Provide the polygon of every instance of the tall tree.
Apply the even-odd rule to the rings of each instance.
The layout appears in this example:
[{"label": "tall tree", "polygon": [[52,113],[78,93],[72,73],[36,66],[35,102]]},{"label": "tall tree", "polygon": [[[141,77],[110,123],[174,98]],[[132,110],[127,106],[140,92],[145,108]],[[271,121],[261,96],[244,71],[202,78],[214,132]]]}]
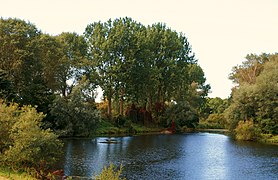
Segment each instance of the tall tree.
[{"label": "tall tree", "polygon": [[16,95],[13,89],[14,89],[13,84],[13,83],[8,75],[7,71],[1,70],[0,68],[0,99],[5,99],[3,100],[11,101],[16,100]]},{"label": "tall tree", "polygon": [[58,75],[59,85],[59,89],[62,95],[65,96],[69,94],[72,89],[78,82],[83,77],[81,76],[86,75],[87,79],[93,81],[93,77],[94,71],[91,67],[92,67],[87,57],[87,44],[85,41],[84,37],[79,35],[75,33],[63,33],[55,37],[60,44],[61,46],[61,50],[62,56],[60,60],[61,63],[59,68]]},{"label": "tall tree", "polygon": [[38,41],[41,35],[41,33],[34,25],[18,19],[1,19],[0,22],[0,68],[8,72],[9,76],[14,84],[16,94],[18,95],[18,99],[20,103],[25,104],[29,104],[38,106],[38,111],[43,111],[47,108],[48,104],[49,90],[43,77],[43,65],[40,59],[39,52]]},{"label": "tall tree", "polygon": [[269,61],[269,54],[266,54],[264,53],[260,55],[259,56],[255,54],[248,54],[246,57],[246,61],[243,62],[242,65],[240,65],[233,67],[232,73],[230,74],[230,78],[233,82],[238,84],[240,85],[244,83],[253,84],[256,82],[256,77],[262,72],[263,68],[263,64],[268,61]]},{"label": "tall tree", "polygon": [[[277,54],[268,54],[265,59],[260,66],[261,70],[259,74],[255,77],[256,81],[252,84],[249,82],[242,83],[233,91],[232,96],[232,103],[228,109],[225,112],[227,118],[230,122],[232,129],[235,129],[238,124],[239,120],[252,120],[253,124],[258,126],[264,133],[271,133],[276,134],[278,133],[277,118],[277,108],[278,102],[277,93],[278,89],[277,88],[278,74],[277,67],[278,63],[277,59]],[[250,71],[246,71],[247,75]],[[265,54],[261,55],[265,57]]]},{"label": "tall tree", "polygon": [[164,106],[166,102],[183,100],[191,103],[196,102],[188,97],[193,93],[201,99],[206,95],[209,88],[205,83],[204,74],[193,55],[191,48],[185,36],[174,31],[160,23],[146,27],[136,22],[129,18],[121,18],[114,21],[110,20],[104,23],[99,22],[88,25],[86,29],[85,35],[89,48],[89,56],[94,64],[99,75],[99,83],[108,102],[108,115],[111,117],[112,102],[119,101],[119,113],[123,115],[123,101],[126,100],[133,104],[137,104],[150,112],[155,111],[157,115],[164,111]]},{"label": "tall tree", "polygon": [[91,24],[86,27],[85,36],[89,45],[89,52],[94,62],[95,67],[97,67],[97,71],[99,75],[99,84],[102,89],[104,92],[104,96],[107,98],[108,102],[108,116],[111,116],[112,108],[111,104],[113,92],[113,83],[115,78],[113,75],[113,65],[115,65],[115,60],[114,60],[107,44],[107,41],[112,24],[111,20],[110,20],[106,23],[96,22],[92,24]]},{"label": "tall tree", "polygon": [[51,107],[51,114],[55,120],[54,128],[60,135],[65,136],[89,136],[94,130],[99,120],[99,115],[97,110],[95,106],[93,97],[89,94],[87,90],[88,90],[90,85],[90,81],[84,76],[79,82],[73,89],[71,93],[66,97],[57,96],[53,103]]},{"label": "tall tree", "polygon": [[108,101],[108,116],[111,116],[112,108],[112,98],[115,97],[120,100],[120,114],[123,114],[123,100],[127,83],[131,70],[133,63],[134,65],[135,55],[138,50],[137,48],[135,34],[138,30],[140,28],[140,24],[136,23],[136,22],[129,18],[122,18],[112,21],[110,20],[105,23],[100,22],[89,25],[86,29],[86,37],[88,41],[90,53],[93,60],[97,68],[100,77],[99,81],[100,87],[104,90],[104,94]]}]

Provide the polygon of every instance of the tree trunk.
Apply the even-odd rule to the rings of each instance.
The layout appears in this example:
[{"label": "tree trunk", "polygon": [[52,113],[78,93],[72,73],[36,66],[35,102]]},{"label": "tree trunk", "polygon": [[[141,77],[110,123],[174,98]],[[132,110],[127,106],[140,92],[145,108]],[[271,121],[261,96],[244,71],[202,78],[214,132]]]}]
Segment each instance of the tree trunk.
[{"label": "tree trunk", "polygon": [[111,118],[111,113],[112,115],[111,111],[112,112],[111,100],[111,96],[109,96],[108,99],[108,110],[107,114],[108,112],[108,117]]},{"label": "tree trunk", "polygon": [[148,106],[148,110],[151,114],[152,110],[152,96],[153,95],[149,94],[149,99]]},{"label": "tree trunk", "polygon": [[62,90],[62,96],[65,97],[66,97],[66,89],[64,87]]},{"label": "tree trunk", "polygon": [[112,116],[112,107],[111,103],[112,105],[111,99],[112,101],[112,88],[110,88],[109,91],[108,98],[107,96],[108,104],[108,117],[111,118]]},{"label": "tree trunk", "polygon": [[122,87],[121,91],[120,100],[120,115],[123,115],[123,98],[124,94],[124,90]]}]

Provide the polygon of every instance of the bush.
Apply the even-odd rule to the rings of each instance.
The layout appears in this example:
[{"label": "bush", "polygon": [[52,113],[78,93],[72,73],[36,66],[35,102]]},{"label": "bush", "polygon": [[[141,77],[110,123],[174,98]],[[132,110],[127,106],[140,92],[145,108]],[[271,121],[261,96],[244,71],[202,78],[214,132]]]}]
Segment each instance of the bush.
[{"label": "bush", "polygon": [[265,143],[278,144],[278,135],[268,134],[261,134],[261,138],[260,141]]},{"label": "bush", "polygon": [[0,135],[0,155],[7,149],[11,146],[12,142],[10,135],[11,134],[11,130],[13,125],[16,121],[16,119],[19,113],[18,105],[16,104],[10,104],[9,106],[6,104],[1,100],[0,101],[0,130],[1,128]]},{"label": "bush", "polygon": [[252,120],[249,120],[245,121],[239,121],[238,125],[235,130],[235,136],[237,140],[248,140],[246,141],[254,140],[258,139],[260,133],[257,131],[259,131],[258,128],[256,128]]},{"label": "bush", "polygon": [[227,123],[223,114],[210,114],[207,119],[203,120],[202,119],[199,123],[199,126],[197,127],[201,128],[216,129],[222,129],[227,127]]},{"label": "bush", "polygon": [[52,105],[50,113],[54,117],[55,121],[55,125],[54,126],[57,133],[61,136],[87,136],[91,135],[96,128],[97,124],[100,120],[99,112],[96,108],[94,101],[91,97],[87,97],[88,93],[84,92],[85,87],[88,86],[88,81],[80,82],[80,84],[74,87],[71,93],[67,97],[63,97],[57,96]]},{"label": "bush", "polygon": [[108,168],[105,166],[99,176],[98,174],[95,178],[97,180],[120,180],[123,178],[120,178],[122,171],[122,164],[119,169],[120,170],[116,170],[116,169],[113,164],[112,162]]},{"label": "bush", "polygon": [[113,120],[115,124],[117,127],[121,127],[124,126],[125,122],[126,124],[127,118],[121,115],[116,115],[118,116],[113,117]]},{"label": "bush", "polygon": [[166,123],[170,124],[172,120],[173,118],[175,122],[177,128],[185,126],[189,128],[195,128],[198,123],[199,119],[199,117],[196,109],[193,107],[187,102],[180,102],[176,104],[174,104],[167,109],[166,113],[168,116],[168,122]]},{"label": "bush", "polygon": [[36,109],[30,106],[26,106],[20,107],[16,104],[7,105],[4,103],[0,103],[0,121],[0,129],[6,130],[1,132],[4,138],[5,139],[0,141],[2,145],[1,148],[0,160],[4,164],[15,169],[34,170],[39,174],[42,175],[44,170],[48,169],[55,162],[59,156],[62,148],[62,144],[56,135],[49,129],[45,130],[41,129],[42,120],[45,116],[41,113],[37,113]]},{"label": "bush", "polygon": [[278,134],[278,126],[277,122],[276,122],[273,120],[269,118],[267,119],[265,119],[259,120],[260,124],[260,126],[263,132],[269,134]]}]

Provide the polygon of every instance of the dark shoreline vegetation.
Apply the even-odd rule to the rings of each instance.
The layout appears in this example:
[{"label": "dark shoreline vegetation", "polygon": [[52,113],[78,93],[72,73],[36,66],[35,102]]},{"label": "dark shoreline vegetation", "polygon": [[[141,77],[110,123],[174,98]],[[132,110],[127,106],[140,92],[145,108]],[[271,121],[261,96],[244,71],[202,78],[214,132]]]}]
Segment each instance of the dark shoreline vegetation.
[{"label": "dark shoreline vegetation", "polygon": [[[145,26],[129,18],[121,18],[104,22],[96,22],[88,25],[83,35],[79,35],[75,33],[64,32],[56,36],[43,33],[34,25],[19,19],[6,19],[0,18],[0,98],[0,166],[11,168],[16,171],[24,171],[39,179],[50,175],[55,171],[50,167],[61,156],[62,146],[61,137],[82,137],[126,135],[153,133],[160,133],[169,134],[211,129],[229,129],[230,135],[238,140],[255,141],[278,144],[278,54],[249,54],[243,63],[234,67],[229,77],[235,84],[230,97],[226,99],[207,97],[210,87],[206,82],[205,75],[193,53],[186,36],[173,30],[161,23]],[[96,89],[101,89],[103,93],[103,100],[99,102],[94,101],[99,93]]]}]

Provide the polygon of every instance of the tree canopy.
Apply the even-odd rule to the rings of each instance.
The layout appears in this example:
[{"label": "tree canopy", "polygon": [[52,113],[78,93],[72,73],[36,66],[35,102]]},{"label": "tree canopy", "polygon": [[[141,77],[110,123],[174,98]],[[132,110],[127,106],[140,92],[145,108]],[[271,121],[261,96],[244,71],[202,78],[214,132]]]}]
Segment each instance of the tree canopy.
[{"label": "tree canopy", "polygon": [[[186,36],[171,29],[162,23],[146,26],[127,17],[119,18],[105,22],[95,22],[88,25],[85,30],[84,35],[73,33],[64,32],[56,36],[42,33],[34,24],[18,19],[0,19],[0,77],[1,89],[0,94],[2,98],[17,102],[21,105],[32,105],[40,112],[47,114],[44,120],[44,126],[56,129],[63,128],[74,134],[78,132],[88,132],[84,129],[88,128],[88,123],[92,126],[96,126],[99,120],[94,111],[95,104],[96,88],[100,87],[103,91],[104,101],[108,101],[107,116],[109,120],[118,115],[130,117],[130,111],[134,106],[137,112],[137,117],[140,110],[144,122],[159,124],[164,118],[164,123],[167,116],[176,116],[177,121],[184,121],[194,116],[194,121],[180,124],[190,126],[198,122],[198,112],[210,87],[205,83],[206,79],[202,68],[199,66]],[[186,105],[186,113],[172,112],[168,109],[176,107],[182,108]],[[85,110],[73,120],[71,113],[75,112],[75,107]],[[86,119],[91,112],[93,117],[89,123]],[[75,126],[83,127],[78,130],[70,127]],[[66,122],[61,127],[61,118]],[[67,109],[63,115],[58,112]]]},{"label": "tree canopy", "polygon": [[159,23],[146,27],[141,24],[136,22],[129,18],[120,18],[113,21],[111,20],[103,23],[99,22],[93,23],[87,26],[85,33],[85,37],[89,45],[89,56],[95,66],[99,78],[98,85],[104,90],[104,97],[108,102],[108,116],[112,115],[112,101],[119,103],[119,114],[123,115],[123,102],[134,104],[147,110],[151,113],[154,109],[157,112],[163,108],[166,102],[176,101],[175,102],[189,101],[190,104],[195,102],[190,100],[191,96],[197,91],[198,96],[202,97],[206,96],[210,86],[205,85],[205,79],[203,71],[197,63],[186,37],[182,34],[172,30],[164,24]]},{"label": "tree canopy", "polygon": [[252,121],[248,125],[256,126],[258,130],[263,133],[278,134],[278,110],[278,94],[277,96],[278,88],[278,68],[278,54],[263,54],[259,56],[255,55],[251,55],[247,56],[247,61],[241,66],[236,66],[237,71],[233,71],[232,76],[239,84],[233,91],[232,96],[232,102],[230,106],[226,111],[226,116],[230,123],[232,129],[235,129],[238,124],[240,120],[247,121]]}]

